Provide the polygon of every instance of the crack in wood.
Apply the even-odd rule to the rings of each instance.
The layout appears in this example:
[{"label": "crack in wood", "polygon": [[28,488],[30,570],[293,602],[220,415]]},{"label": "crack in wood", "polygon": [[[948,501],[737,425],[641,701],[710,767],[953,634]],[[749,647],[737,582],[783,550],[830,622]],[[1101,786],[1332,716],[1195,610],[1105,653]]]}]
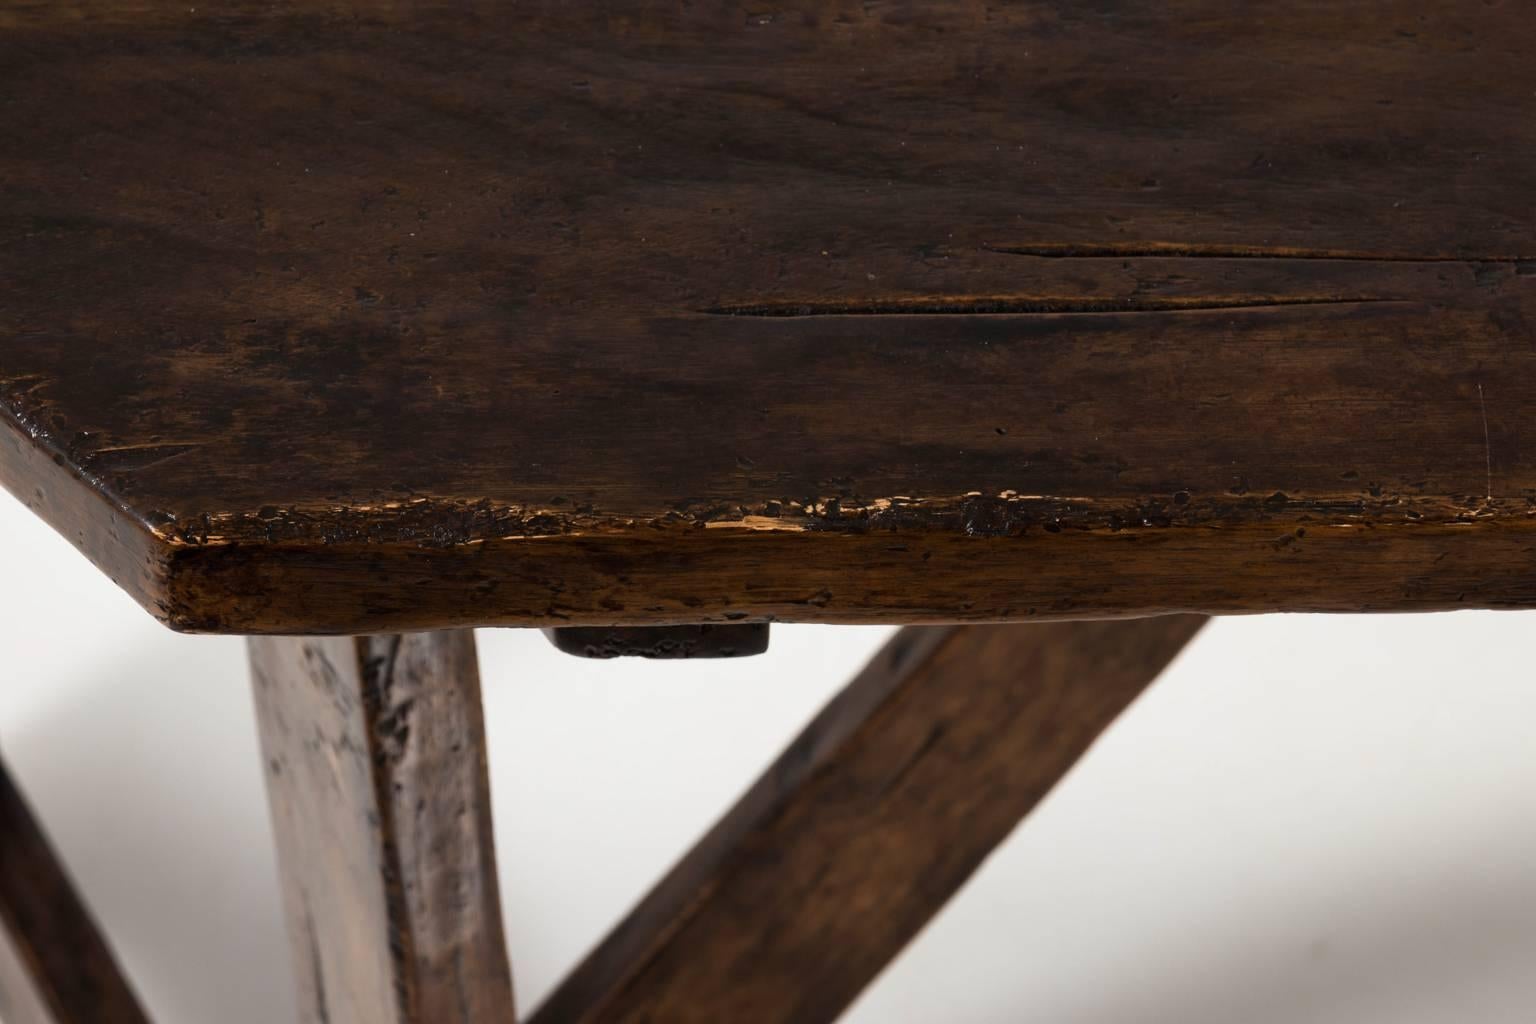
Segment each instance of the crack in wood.
[{"label": "crack in wood", "polygon": [[1344,249],[1233,245],[1207,245],[1159,242],[1137,243],[1074,244],[1064,243],[986,244],[981,247],[986,251],[1003,254],[1065,259],[1078,258],[1169,258],[1258,259],[1408,263],[1521,263],[1536,262],[1536,254],[1463,256],[1444,254],[1421,255],[1384,253]]},{"label": "crack in wood", "polygon": [[373,766],[370,774],[375,791],[374,801],[379,819],[378,828],[379,871],[390,923],[387,946],[392,963],[391,982],[395,1003],[402,1020],[416,1020],[419,998],[414,934],[406,891],[406,872],[400,847],[397,796],[400,784],[396,775],[401,772],[410,730],[411,699],[399,696],[396,684],[413,680],[397,678],[397,666],[404,637],[398,633],[381,636],[354,638],[363,675],[361,693],[366,705],[366,737]]},{"label": "crack in wood", "polygon": [[995,296],[958,299],[899,299],[873,302],[791,301],[720,305],[700,310],[705,314],[718,316],[796,318],[811,317],[901,315],[913,316],[1038,315],[1169,313],[1221,310],[1256,310],[1284,306],[1339,305],[1408,301],[1384,296],[1360,295],[1328,295],[1320,296],[1247,296],[1227,298],[1184,297],[1062,298],[1028,298]]}]

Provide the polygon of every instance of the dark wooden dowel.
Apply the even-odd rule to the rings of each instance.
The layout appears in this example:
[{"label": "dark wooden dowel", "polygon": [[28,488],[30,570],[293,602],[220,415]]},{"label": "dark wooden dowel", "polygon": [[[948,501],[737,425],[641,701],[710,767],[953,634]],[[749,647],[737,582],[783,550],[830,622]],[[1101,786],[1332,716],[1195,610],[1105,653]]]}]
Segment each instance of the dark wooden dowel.
[{"label": "dark wooden dowel", "polygon": [[441,1022],[511,1022],[514,1018],[510,970],[503,937],[494,856],[482,711],[474,643],[471,630],[353,638],[263,638],[250,640],[255,694],[299,991],[301,1020],[309,1024],[437,1024]]},{"label": "dark wooden dowel", "polygon": [[8,773],[0,765],[0,925],[0,1019],[7,1024],[147,1024],[148,1019],[125,980],[111,952]]},{"label": "dark wooden dowel", "polygon": [[768,647],[770,623],[698,624],[628,627],[557,627],[543,629],[545,636],[562,652],[585,658],[606,659],[625,657],[678,660],[746,657],[765,653]]},{"label": "dark wooden dowel", "polygon": [[721,821],[563,983],[534,1016],[535,1024],[750,1021],[755,1024],[832,1022],[1080,757],[1099,733],[1148,685],[1203,624],[1203,617],[1183,615],[1148,619],[1002,626],[912,627],[902,630],[800,736]]}]

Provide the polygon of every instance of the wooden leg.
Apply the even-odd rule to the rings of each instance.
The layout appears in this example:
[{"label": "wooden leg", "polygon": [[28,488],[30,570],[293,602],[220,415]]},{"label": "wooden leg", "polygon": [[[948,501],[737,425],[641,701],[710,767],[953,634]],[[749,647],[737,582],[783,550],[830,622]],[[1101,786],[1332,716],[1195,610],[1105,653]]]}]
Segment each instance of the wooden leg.
[{"label": "wooden leg", "polygon": [[0,926],[0,1018],[7,1024],[146,1024],[147,1018],[130,990],[110,952],[9,775],[0,766]]},{"label": "wooden leg", "polygon": [[252,638],[250,646],[257,710],[300,995],[300,1018],[307,1024],[439,1024],[443,1022],[511,1022],[514,1018],[510,970],[503,937],[492,838],[484,731],[473,633],[468,630],[351,638]]},{"label": "wooden leg", "polygon": [[750,1021],[754,1024],[829,1024],[935,913],[1135,696],[1152,681],[1206,620],[1196,615],[1116,621],[904,629],[820,715],[719,823],[562,984],[534,1016],[535,1024]]}]

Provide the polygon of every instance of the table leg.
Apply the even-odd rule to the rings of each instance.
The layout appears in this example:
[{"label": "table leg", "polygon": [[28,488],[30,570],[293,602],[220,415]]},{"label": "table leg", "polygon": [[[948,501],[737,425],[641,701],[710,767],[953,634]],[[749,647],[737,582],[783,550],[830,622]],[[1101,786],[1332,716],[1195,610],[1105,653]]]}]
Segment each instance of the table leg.
[{"label": "table leg", "polygon": [[514,1020],[512,985],[502,928],[493,845],[484,730],[473,632],[464,630],[350,638],[252,638],[250,648],[257,710],[300,999],[300,1019],[307,1024],[431,1024]]}]

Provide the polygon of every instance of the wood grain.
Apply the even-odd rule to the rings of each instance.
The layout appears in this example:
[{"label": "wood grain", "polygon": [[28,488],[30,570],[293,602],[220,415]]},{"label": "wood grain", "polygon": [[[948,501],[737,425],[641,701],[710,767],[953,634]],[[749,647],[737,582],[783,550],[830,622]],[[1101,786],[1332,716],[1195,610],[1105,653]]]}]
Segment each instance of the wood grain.
[{"label": "wood grain", "polygon": [[471,631],[334,639],[260,638],[250,642],[256,700],[299,994],[301,1020],[307,1024],[437,1024],[450,1021],[511,1022],[515,1019],[496,879],[479,680]]},{"label": "wood grain", "polygon": [[909,627],[898,634],[759,779],[753,788],[562,984],[533,1017],[534,1024],[751,1021],[755,1024],[828,1024],[944,904],[1132,699],[1152,681],[1206,620],[1198,616],[1011,626]]},{"label": "wood grain", "polygon": [[9,774],[0,765],[0,1014],[7,1024],[147,1024],[148,1020],[100,933]]},{"label": "wood grain", "polygon": [[37,508],[161,619],[182,630],[353,633],[486,623],[596,626],[743,621],[925,621],[1208,611],[1403,609],[1532,605],[1536,518],[1536,210],[1527,199],[1536,159],[1536,22],[1515,2],[1287,0],[1253,11],[1227,0],[843,3],[753,13],[726,3],[489,4],[0,2],[1,135],[0,482]]}]

